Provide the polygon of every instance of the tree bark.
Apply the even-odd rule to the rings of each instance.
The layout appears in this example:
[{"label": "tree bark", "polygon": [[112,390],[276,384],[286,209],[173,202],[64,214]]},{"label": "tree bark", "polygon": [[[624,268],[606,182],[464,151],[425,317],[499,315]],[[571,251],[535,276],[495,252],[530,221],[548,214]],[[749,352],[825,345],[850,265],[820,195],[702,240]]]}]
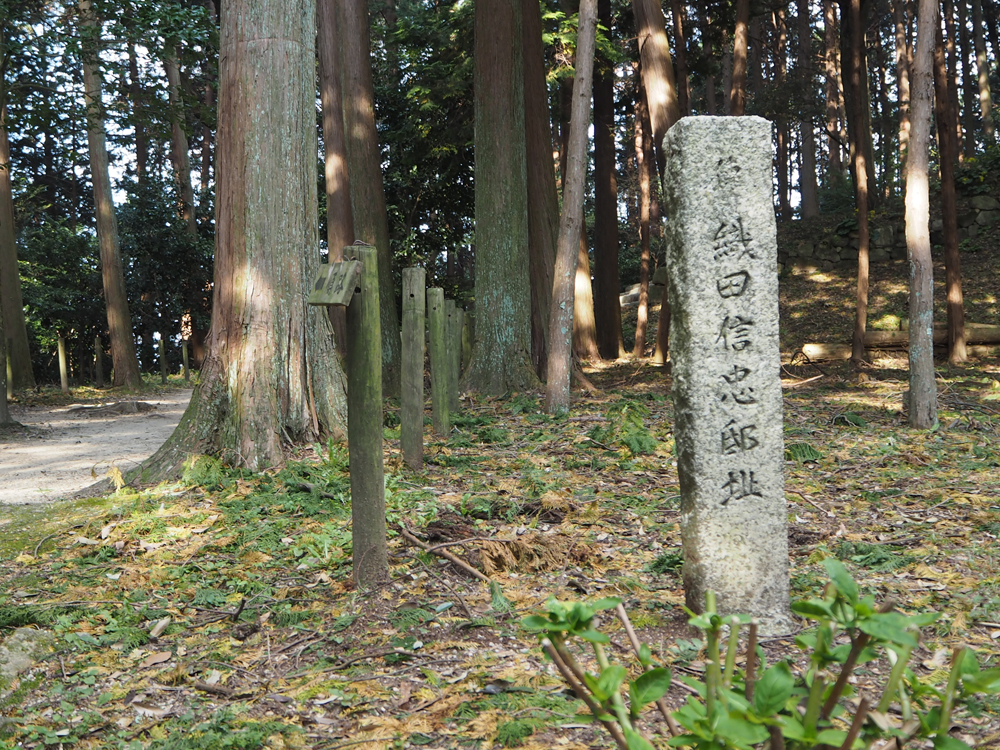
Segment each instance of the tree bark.
[{"label": "tree bark", "polygon": [[974,52],[968,29],[968,8],[966,0],[955,0],[955,6],[958,22],[958,49],[960,53],[961,71],[963,88],[962,107],[962,121],[965,133],[964,146],[964,158],[968,159],[974,156],[976,152],[976,108],[972,105],[978,98],[978,82],[972,71],[972,60]]},{"label": "tree bark", "polygon": [[[852,365],[859,367],[866,355],[864,339],[867,323],[869,280],[869,227],[868,223],[869,195],[868,168],[870,164],[863,143],[855,143],[852,139],[855,182],[856,211],[858,224],[859,242],[855,324],[852,342]],[[850,18],[850,82],[848,111],[853,113],[853,120],[855,137],[864,138],[865,127],[863,98],[865,89],[862,82],[865,77],[866,66],[864,60],[864,26],[862,20],[861,0],[849,0],[849,13],[844,16]]]},{"label": "tree bark", "polygon": [[318,249],[316,155],[315,6],[307,0],[232,0],[222,15],[219,85],[219,127],[217,135],[217,221],[213,314],[207,356],[190,404],[172,438],[144,465],[144,478],[170,476],[191,453],[213,454],[229,464],[259,470],[284,463],[284,442],[313,442],[324,435],[341,436],[346,422],[345,379],[335,352],[329,319],[323,310],[305,304],[320,259]]},{"label": "tree bark", "polygon": [[674,28],[674,59],[676,66],[677,92],[679,117],[689,116],[690,112],[690,95],[689,72],[686,59],[687,55],[687,40],[684,27],[684,5],[678,0],[671,0],[671,9]]},{"label": "tree bark", "polygon": [[958,235],[955,178],[955,169],[959,148],[955,132],[956,111],[949,106],[949,80],[954,81],[946,66],[945,55],[946,46],[938,23],[934,57],[935,113],[940,158],[941,196],[946,274],[946,303],[948,330],[949,360],[952,364],[960,364],[967,361],[967,355]]},{"label": "tree bark", "polygon": [[973,35],[977,64],[980,109],[982,121],[984,140],[987,145],[992,145],[996,142],[992,112],[992,100],[986,49],[983,29],[984,23],[982,7],[982,0],[972,0]]},{"label": "tree bark", "polygon": [[146,175],[146,166],[148,159],[148,137],[143,113],[142,88],[138,68],[138,61],[133,42],[128,43],[129,96],[131,103],[131,118],[134,131],[134,141],[136,164],[136,175],[137,183],[142,184]]},{"label": "tree bark", "polygon": [[750,0],[737,0],[733,53],[732,87],[729,93],[729,108],[732,116],[741,116],[745,115],[746,97],[747,61],[749,34],[750,10]]},{"label": "tree bark", "polygon": [[[800,212],[803,218],[811,218],[819,214],[815,139],[812,122],[807,119],[799,121],[802,154],[799,181],[801,200]],[[812,82],[814,78],[812,60],[812,29],[809,0],[798,0],[797,4],[799,45],[798,65],[804,90],[813,90]]]},{"label": "tree bark", "polygon": [[581,222],[578,247],[578,257],[575,276],[573,327],[573,349],[576,357],[583,360],[596,361],[601,359],[597,344],[597,337],[591,267],[588,249],[588,240],[585,223]]},{"label": "tree bark", "polygon": [[[17,390],[35,386],[26,328],[17,255],[14,208],[12,194],[10,147],[6,127],[6,106],[0,100],[0,313],[6,322],[3,335],[5,347],[9,347],[0,363],[6,379],[6,356],[10,357],[12,387]],[[0,39],[0,57],[3,53],[2,39]],[[6,99],[5,89],[1,98]]]},{"label": "tree bark", "polygon": [[[614,89],[614,69],[611,61],[602,57],[597,60],[593,81],[595,213],[594,238],[594,279],[593,290],[597,345],[601,358],[616,359],[625,355],[621,319],[619,273],[618,192],[616,172]],[[612,23],[611,0],[598,0],[598,15],[600,24],[610,30]]]},{"label": "tree bark", "polygon": [[114,210],[109,172],[99,67],[100,28],[91,0],[79,0],[83,28],[82,62],[88,126],[88,140],[105,301],[109,326],[114,373],[112,385],[138,389],[142,385],[125,286],[120,250],[117,221]]},{"label": "tree bark", "polygon": [[[787,119],[780,115],[775,117],[776,145],[776,166],[779,213],[782,220],[787,221],[791,219],[789,166],[789,129]],[[783,87],[786,79],[787,55],[787,29],[785,8],[781,7],[774,12],[775,38],[774,57],[776,76],[776,83],[779,89]]]},{"label": "tree bark", "polygon": [[390,247],[388,221],[381,165],[381,158],[375,121],[368,6],[367,0],[338,0],[340,11],[343,76],[344,117],[352,209],[355,237],[378,248],[383,368],[383,389],[387,396],[398,395],[401,348],[392,271],[392,252]]},{"label": "tree bark", "polygon": [[[852,171],[857,163],[854,152],[860,148],[866,168],[866,189],[869,208],[875,208],[877,193],[877,186],[875,178],[871,114],[871,101],[867,71],[866,34],[869,0],[859,0],[857,13],[852,13],[852,4],[856,0],[841,0],[841,84],[843,92]],[[855,37],[855,14],[860,28],[860,38]],[[858,60],[860,65],[856,76],[854,66]],[[859,90],[852,89],[856,82]],[[860,50],[855,48],[860,44]]]},{"label": "tree bark", "polygon": [[653,160],[651,130],[646,99],[640,76],[637,82],[638,92],[636,99],[634,115],[634,139],[639,190],[640,281],[640,288],[635,340],[632,354],[636,357],[643,357],[645,353],[649,312],[649,300],[648,295],[651,267],[650,228],[651,186],[653,179]]},{"label": "tree bark", "polygon": [[890,106],[888,97],[887,70],[887,57],[885,48],[882,42],[881,28],[876,25],[872,43],[875,54],[875,68],[876,94],[878,105],[878,113],[874,122],[879,134],[879,154],[882,160],[882,187],[881,196],[887,199],[895,193],[896,163],[894,150],[888,147],[895,133],[890,133]]},{"label": "tree bark", "polygon": [[641,64],[640,68],[648,100],[658,172],[661,176],[665,165],[665,156],[662,152],[662,142],[667,130],[680,116],[673,67],[665,30],[665,20],[658,0],[632,0]]},{"label": "tree bark", "polygon": [[530,325],[531,303],[528,246],[528,227],[521,4],[494,0],[478,0],[475,6],[475,164],[476,270],[475,279],[476,317],[474,353],[463,382],[473,390],[496,395],[533,386],[538,381],[530,363]]},{"label": "tree bark", "polygon": [[[933,268],[929,227],[929,147],[933,90],[933,66],[934,32],[939,20],[937,0],[920,0],[918,12],[918,32],[913,69],[911,136],[906,161],[905,221],[907,246],[910,264],[909,391],[908,421],[913,428],[929,429],[937,422],[937,393],[933,357]],[[899,19],[897,14],[897,36],[899,32]]]},{"label": "tree bark", "polygon": [[587,132],[589,128],[590,103],[597,20],[597,0],[581,0],[580,4],[571,119],[567,159],[567,171],[564,183],[563,208],[560,220],[549,327],[550,352],[548,360],[546,394],[546,409],[551,413],[567,411],[570,401],[570,378],[572,367],[572,345],[574,289],[576,281],[578,244],[583,222],[584,187],[587,163]]},{"label": "tree bark", "polygon": [[531,358],[536,373],[540,378],[547,369],[547,335],[559,220],[559,199],[557,193],[544,54],[540,4],[535,0],[522,0],[524,60],[524,105],[527,179],[528,245],[531,291]]},{"label": "tree bark", "polygon": [[959,65],[956,38],[955,9],[953,0],[943,0],[942,10],[944,18],[945,35],[944,40],[946,51],[946,65],[948,73],[947,90],[952,114],[950,118],[956,137],[956,158],[959,163],[964,162],[963,141],[963,132],[960,114],[961,110],[959,102],[958,91]]},{"label": "tree bark", "polygon": [[828,149],[827,156],[827,165],[829,172],[842,172],[839,112],[840,92],[837,65],[837,41],[836,6],[832,0],[823,0],[824,22],[824,59],[826,120]]},{"label": "tree bark", "polygon": [[4,320],[2,307],[0,307],[0,426],[8,425],[12,421],[10,416],[8,404],[8,392],[7,369],[6,365],[7,357],[7,353],[6,344],[7,336],[4,324]]},{"label": "tree bark", "polygon": [[891,0],[894,28],[898,110],[899,123],[898,132],[899,158],[901,164],[907,164],[904,174],[904,182],[909,171],[907,152],[911,128],[911,114],[910,70],[912,51],[910,47],[907,31],[907,0]]},{"label": "tree bark", "polygon": [[[338,0],[317,0],[317,40],[324,149],[325,185],[327,212],[327,241],[329,262],[341,262],[344,257],[344,249],[353,244],[355,235],[351,202],[351,187],[349,178],[341,78],[342,69],[339,46]],[[338,348],[341,353],[346,353],[346,310],[341,307],[330,307],[329,312]]]},{"label": "tree bark", "polygon": [[[208,123],[215,120],[215,82],[211,74],[211,65],[208,58],[206,58],[204,68],[206,75],[203,104],[205,113],[203,117],[201,159],[200,189],[203,195],[208,195],[208,188],[211,176],[212,154],[212,128]],[[205,6],[215,27],[217,20],[217,12],[214,0],[205,0]]]},{"label": "tree bark", "polygon": [[193,191],[190,172],[189,144],[182,120],[182,105],[180,93],[180,75],[174,42],[168,41],[164,51],[164,65],[168,81],[169,115],[171,126],[171,158],[182,203],[180,213],[189,234],[193,235],[197,234]]}]

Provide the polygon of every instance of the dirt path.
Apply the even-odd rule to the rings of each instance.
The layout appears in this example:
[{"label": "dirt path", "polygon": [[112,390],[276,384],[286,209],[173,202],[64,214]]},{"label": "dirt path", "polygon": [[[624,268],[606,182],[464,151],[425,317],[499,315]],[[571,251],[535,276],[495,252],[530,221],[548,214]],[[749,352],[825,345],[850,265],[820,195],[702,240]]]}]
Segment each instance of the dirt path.
[{"label": "dirt path", "polygon": [[139,410],[130,412],[123,402],[106,401],[101,404],[74,405],[57,407],[11,407],[11,417],[25,426],[25,430],[0,434],[0,504],[27,503],[44,503],[67,496],[105,478],[110,467],[115,465],[124,473],[152,454],[170,435],[181,418],[191,396],[191,390],[178,391],[140,399]]}]

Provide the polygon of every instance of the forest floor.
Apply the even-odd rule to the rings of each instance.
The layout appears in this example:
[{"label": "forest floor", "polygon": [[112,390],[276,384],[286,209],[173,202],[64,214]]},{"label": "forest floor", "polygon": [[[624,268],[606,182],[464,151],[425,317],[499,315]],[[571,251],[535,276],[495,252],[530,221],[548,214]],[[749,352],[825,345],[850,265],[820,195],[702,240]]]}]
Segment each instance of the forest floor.
[{"label": "forest floor", "polygon": [[[22,677],[21,690],[0,699],[0,746],[107,748],[496,748],[604,748],[613,743],[562,683],[521,621],[553,596],[565,601],[619,596],[655,659],[680,676],[702,677],[705,666],[704,640],[681,608],[679,490],[674,458],[669,376],[645,363],[628,361],[587,370],[600,393],[577,393],[568,418],[545,415],[538,392],[465,399],[446,441],[426,433],[425,468],[412,472],[400,462],[398,419],[390,406],[386,418],[386,489],[391,581],[373,591],[357,591],[352,581],[349,487],[346,449],[336,444],[310,446],[291,455],[285,469],[256,474],[224,468],[206,457],[193,462],[178,483],[145,488],[124,487],[109,497],[23,509],[0,507],[0,636],[22,625],[52,631],[56,648]],[[997,666],[1000,632],[1000,359],[981,359],[958,369],[939,364],[940,428],[929,432],[908,429],[902,409],[906,362],[903,352],[876,357],[862,378],[850,377],[845,363],[784,366],[786,476],[792,599],[819,595],[826,582],[822,559],[843,559],[863,590],[907,613],[938,612],[913,655],[913,684],[943,685],[952,648],[968,644],[983,665]],[[959,710],[952,734],[974,747],[1000,747],[1000,700],[988,696]],[[403,527],[429,544],[462,542],[448,548],[491,579],[492,587],[406,542]],[[808,666],[791,633],[762,642],[769,662],[787,658],[796,672]],[[890,667],[883,659],[859,667],[856,690],[877,699]],[[612,658],[635,667],[624,632],[613,617],[602,618]],[[655,711],[646,711],[638,725],[657,747],[666,747],[667,727]],[[801,340],[842,341],[851,328],[840,325],[808,331]],[[793,296],[806,321],[827,315],[821,295],[812,309]],[[689,695],[676,678],[665,700],[677,708]]]}]

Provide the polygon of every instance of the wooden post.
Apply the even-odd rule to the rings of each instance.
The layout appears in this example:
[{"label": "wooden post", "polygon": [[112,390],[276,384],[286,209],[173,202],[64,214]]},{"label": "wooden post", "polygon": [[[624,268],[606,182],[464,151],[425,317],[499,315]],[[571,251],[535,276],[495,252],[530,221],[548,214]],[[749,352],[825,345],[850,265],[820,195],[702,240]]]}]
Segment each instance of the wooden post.
[{"label": "wooden post", "polygon": [[167,385],[168,373],[166,357],[166,351],[164,338],[162,332],[159,339],[159,351],[160,367],[161,385]]},{"label": "wooden post", "polygon": [[458,412],[461,406],[459,391],[459,386],[462,370],[462,336],[464,320],[464,310],[456,305],[452,319],[452,329],[449,334],[452,341],[453,363],[452,361],[453,387],[450,393],[450,409],[454,412]]},{"label": "wooden post", "polygon": [[181,343],[182,355],[182,366],[185,383],[190,383],[189,353],[188,352],[188,343],[186,339],[182,339]]},{"label": "wooden post", "polygon": [[458,411],[458,377],[455,366],[456,354],[461,355],[456,351],[455,324],[457,316],[457,307],[454,300],[448,299],[445,302],[445,335],[446,341],[445,346],[448,371],[447,402],[449,412]]},{"label": "wooden post", "polygon": [[347,311],[348,341],[348,439],[352,505],[353,569],[355,583],[360,588],[368,588],[388,578],[388,565],[386,534],[383,447],[382,354],[377,255],[377,248],[365,246],[352,247],[361,263],[360,292],[355,293]]},{"label": "wooden post", "polygon": [[60,374],[60,380],[62,393],[69,394],[68,377],[68,371],[64,337],[58,336],[58,358]]},{"label": "wooden post", "polygon": [[418,470],[422,469],[423,431],[425,330],[425,288],[426,270],[421,267],[403,268],[402,330],[401,408],[400,412],[401,432],[401,447],[404,460],[411,469]]},{"label": "wooden post", "polygon": [[98,388],[104,388],[103,358],[103,349],[100,335],[96,335],[94,339],[95,359],[95,386]]},{"label": "wooden post", "polygon": [[431,379],[432,383],[432,408],[434,431],[439,436],[447,436],[450,430],[450,420],[448,396],[449,390],[448,361],[446,347],[446,323],[444,293],[442,288],[428,288],[427,293],[427,311],[430,346]]},{"label": "wooden post", "polygon": [[472,344],[474,340],[474,313],[466,311],[463,317],[462,340],[462,360],[464,367],[468,367],[471,360],[472,350]]}]

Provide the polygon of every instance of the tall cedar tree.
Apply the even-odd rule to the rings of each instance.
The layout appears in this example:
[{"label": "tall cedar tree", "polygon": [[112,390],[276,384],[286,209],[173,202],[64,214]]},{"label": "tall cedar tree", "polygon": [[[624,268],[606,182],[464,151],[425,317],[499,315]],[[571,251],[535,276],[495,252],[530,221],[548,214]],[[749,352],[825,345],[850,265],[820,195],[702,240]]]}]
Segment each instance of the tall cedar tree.
[{"label": "tall cedar tree", "polygon": [[[819,215],[815,138],[812,121],[808,119],[799,120],[799,128],[801,136],[801,163],[799,172],[801,200],[800,210],[803,218],[810,218]],[[798,78],[805,92],[811,93],[813,79],[811,21],[809,0],[797,0],[797,27],[799,47],[797,64],[798,70]]]},{"label": "tall cedar tree", "polygon": [[734,37],[732,79],[731,89],[729,93],[729,108],[732,116],[741,116],[745,115],[746,99],[747,62],[750,12],[750,0],[736,0],[736,16]]},{"label": "tall cedar tree", "polygon": [[[616,172],[614,111],[614,71],[611,61],[599,55],[593,79],[594,121],[594,173],[595,187],[594,250],[594,305],[597,345],[601,358],[616,359],[624,355],[619,280],[618,194]],[[612,29],[611,0],[598,0],[599,23],[606,29]]]},{"label": "tall cedar tree", "polygon": [[143,476],[172,476],[190,453],[213,454],[232,465],[258,470],[283,464],[285,441],[313,442],[325,434],[342,434],[345,421],[345,382],[334,347],[330,322],[323,310],[306,305],[309,287],[319,265],[317,210],[315,93],[315,7],[307,0],[230,0],[222,16],[219,81],[219,127],[217,135],[217,216],[214,297],[208,356],[190,404],[174,434],[144,466]]},{"label": "tall cedar tree", "polygon": [[339,20],[342,25],[340,38],[343,69],[343,91],[344,117],[353,220],[356,238],[377,248],[378,254],[383,366],[383,389],[388,396],[398,394],[401,344],[392,271],[392,252],[390,247],[387,210],[381,166],[382,155],[379,146],[375,120],[368,5],[367,0],[337,0],[340,10]]},{"label": "tall cedar tree", "polygon": [[[342,68],[337,0],[317,0],[317,38],[324,149],[327,222],[328,262],[341,262],[344,257],[344,249],[355,241],[345,135],[341,77]],[[329,311],[339,350],[346,353],[346,313],[344,307],[329,307]]]},{"label": "tall cedar tree", "polygon": [[648,322],[649,302],[648,296],[651,266],[650,229],[651,219],[651,192],[654,176],[654,159],[650,121],[645,93],[640,74],[636,84],[638,92],[636,98],[634,114],[634,137],[639,187],[640,283],[639,299],[633,356],[640,357],[645,355]]},{"label": "tall cedar tree", "polygon": [[88,127],[88,140],[93,190],[105,301],[110,334],[113,365],[113,385],[138,389],[142,386],[128,302],[126,295],[117,221],[114,209],[108,164],[99,64],[100,26],[91,0],[79,0],[82,62]]},{"label": "tall cedar tree", "polygon": [[572,366],[573,295],[576,282],[578,243],[583,223],[584,187],[587,163],[587,131],[589,126],[590,104],[597,20],[597,0],[581,0],[580,4],[569,140],[567,148],[567,170],[564,175],[563,208],[560,221],[549,326],[549,352],[546,389],[546,409],[551,413],[567,411],[570,401],[570,377]]},{"label": "tall cedar tree", "polygon": [[859,237],[855,322],[852,340],[852,362],[857,368],[866,357],[864,340],[867,324],[869,281],[869,224],[868,220],[870,183],[868,178],[872,165],[863,143],[866,127],[864,114],[867,71],[864,55],[864,30],[862,8],[862,0],[848,0],[848,12],[843,16],[851,21],[841,25],[850,29],[849,55],[851,63],[849,68],[850,84],[848,91],[848,111],[853,119],[852,158],[855,186],[855,200]]},{"label": "tall cedar tree", "polygon": [[909,383],[910,387],[908,419],[910,425],[917,428],[931,428],[937,420],[937,396],[933,356],[933,269],[929,228],[929,148],[933,91],[933,52],[935,44],[935,29],[939,20],[937,0],[920,0],[917,15],[918,32],[912,72],[910,136],[906,162],[905,213],[906,237],[910,269]]},{"label": "tall cedar tree", "polygon": [[[911,94],[910,71],[913,64],[911,59],[913,54],[907,28],[908,9],[905,0],[891,0],[894,29],[898,114],[899,121],[898,132],[899,159],[901,164],[906,160],[911,128]],[[907,165],[904,177],[909,170]]]},{"label": "tall cedar tree", "polygon": [[168,79],[169,116],[171,127],[171,159],[178,188],[182,203],[180,213],[189,234],[196,235],[197,231],[188,142],[183,120],[183,104],[181,98],[181,80],[176,41],[170,39],[165,46],[164,55],[164,66]]},{"label": "tall cedar tree", "polygon": [[522,390],[538,383],[530,361],[531,298],[529,272],[521,4],[497,0],[479,0],[475,5],[475,212],[477,253],[475,279],[476,317],[474,352],[463,381],[472,390],[498,395],[510,390]]},{"label": "tall cedar tree", "polygon": [[547,369],[547,333],[559,221],[559,200],[557,192],[544,53],[541,7],[537,0],[522,0],[522,21],[526,158],[529,259],[531,291],[531,359],[537,375],[541,377]]},{"label": "tall cedar tree", "polygon": [[955,168],[960,148],[956,134],[957,111],[948,105],[951,97],[949,90],[954,79],[949,75],[945,60],[946,43],[938,24],[934,59],[935,112],[940,159],[941,197],[946,273],[946,303],[948,334],[949,361],[955,365],[967,361],[967,355],[958,235],[955,177]]},{"label": "tall cedar tree", "polygon": [[[980,108],[984,139],[987,145],[995,144],[994,124],[992,114],[992,101],[991,88],[983,27],[984,23],[982,5],[982,0],[972,0],[972,10],[974,42],[977,66]],[[993,54],[1000,54],[1000,50],[995,50]]]}]

